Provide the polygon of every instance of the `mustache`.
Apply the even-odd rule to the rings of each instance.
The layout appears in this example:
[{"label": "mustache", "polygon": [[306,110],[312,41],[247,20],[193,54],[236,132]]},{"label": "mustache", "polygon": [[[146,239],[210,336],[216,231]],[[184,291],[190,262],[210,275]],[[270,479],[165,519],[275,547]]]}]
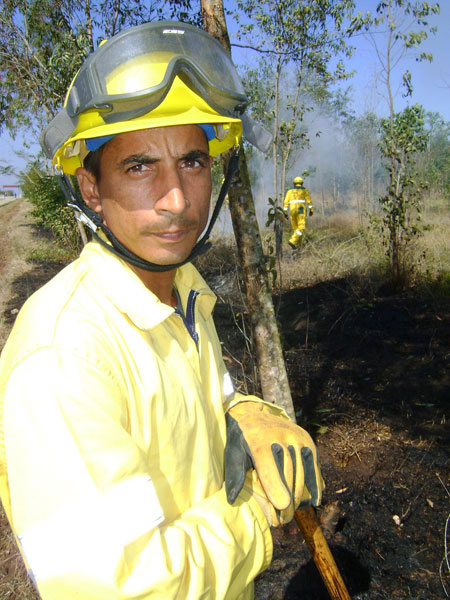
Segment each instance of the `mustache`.
[{"label": "mustache", "polygon": [[179,230],[190,229],[198,226],[198,222],[184,215],[176,215],[174,216],[166,217],[163,223],[159,222],[157,224],[149,225],[145,226],[141,229],[141,233],[155,234],[159,234],[166,233],[172,230]]}]

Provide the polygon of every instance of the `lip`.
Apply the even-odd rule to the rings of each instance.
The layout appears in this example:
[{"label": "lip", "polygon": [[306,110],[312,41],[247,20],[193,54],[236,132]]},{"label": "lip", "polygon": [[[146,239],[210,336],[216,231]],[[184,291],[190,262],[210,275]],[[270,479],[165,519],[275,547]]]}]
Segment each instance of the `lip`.
[{"label": "lip", "polygon": [[180,241],[187,235],[189,230],[182,229],[184,230],[177,230],[161,232],[157,232],[152,235],[162,240],[167,242],[171,242],[175,243]]}]

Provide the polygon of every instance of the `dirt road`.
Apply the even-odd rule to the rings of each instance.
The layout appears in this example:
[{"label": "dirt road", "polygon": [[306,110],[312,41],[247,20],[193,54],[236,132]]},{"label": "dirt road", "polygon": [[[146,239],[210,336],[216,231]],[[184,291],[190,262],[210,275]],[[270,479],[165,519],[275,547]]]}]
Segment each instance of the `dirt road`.
[{"label": "dirt road", "polygon": [[17,313],[25,300],[63,267],[64,263],[60,262],[40,260],[36,258],[42,250],[49,246],[52,242],[48,235],[34,224],[31,214],[32,206],[24,199],[18,198],[0,207],[0,351],[13,324]]},{"label": "dirt road", "polygon": [[0,205],[0,294],[0,313],[2,317],[0,321],[0,349],[3,345],[5,338],[9,331],[12,319],[6,318],[5,311],[14,311],[15,307],[11,305],[11,300],[14,296],[13,283],[16,279],[23,276],[30,268],[26,261],[26,249],[33,246],[33,227],[30,215],[31,207],[24,199],[16,199]]}]

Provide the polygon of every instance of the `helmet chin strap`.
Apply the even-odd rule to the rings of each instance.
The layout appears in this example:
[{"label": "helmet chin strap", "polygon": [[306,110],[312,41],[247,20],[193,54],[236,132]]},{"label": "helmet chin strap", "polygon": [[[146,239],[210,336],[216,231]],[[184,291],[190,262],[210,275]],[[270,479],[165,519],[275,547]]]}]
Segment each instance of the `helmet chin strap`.
[{"label": "helmet chin strap", "polygon": [[[64,174],[60,175],[59,180],[69,206],[73,208],[77,219],[91,230],[93,238],[108,250],[132,265],[148,271],[163,272],[175,269],[187,263],[197,256],[207,251],[212,245],[208,238],[217,219],[230,185],[233,174],[237,170],[239,161],[239,154],[237,150],[230,159],[225,177],[221,187],[217,202],[205,233],[195,245],[187,258],[182,262],[166,265],[161,265],[150,262],[135,254],[121,243],[104,223],[99,215],[86,206],[84,202],[79,199],[68,176]],[[110,243],[105,242],[97,233],[98,229],[102,230]]]}]

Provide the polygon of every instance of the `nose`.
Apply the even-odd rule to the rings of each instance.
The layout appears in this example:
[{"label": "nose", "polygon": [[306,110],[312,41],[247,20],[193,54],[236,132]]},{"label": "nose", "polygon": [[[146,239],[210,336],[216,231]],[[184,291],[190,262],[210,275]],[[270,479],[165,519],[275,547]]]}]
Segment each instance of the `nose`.
[{"label": "nose", "polygon": [[168,212],[174,214],[181,214],[185,211],[189,204],[184,194],[180,179],[175,173],[169,174],[167,173],[163,192],[156,203],[155,208],[158,212]]}]

